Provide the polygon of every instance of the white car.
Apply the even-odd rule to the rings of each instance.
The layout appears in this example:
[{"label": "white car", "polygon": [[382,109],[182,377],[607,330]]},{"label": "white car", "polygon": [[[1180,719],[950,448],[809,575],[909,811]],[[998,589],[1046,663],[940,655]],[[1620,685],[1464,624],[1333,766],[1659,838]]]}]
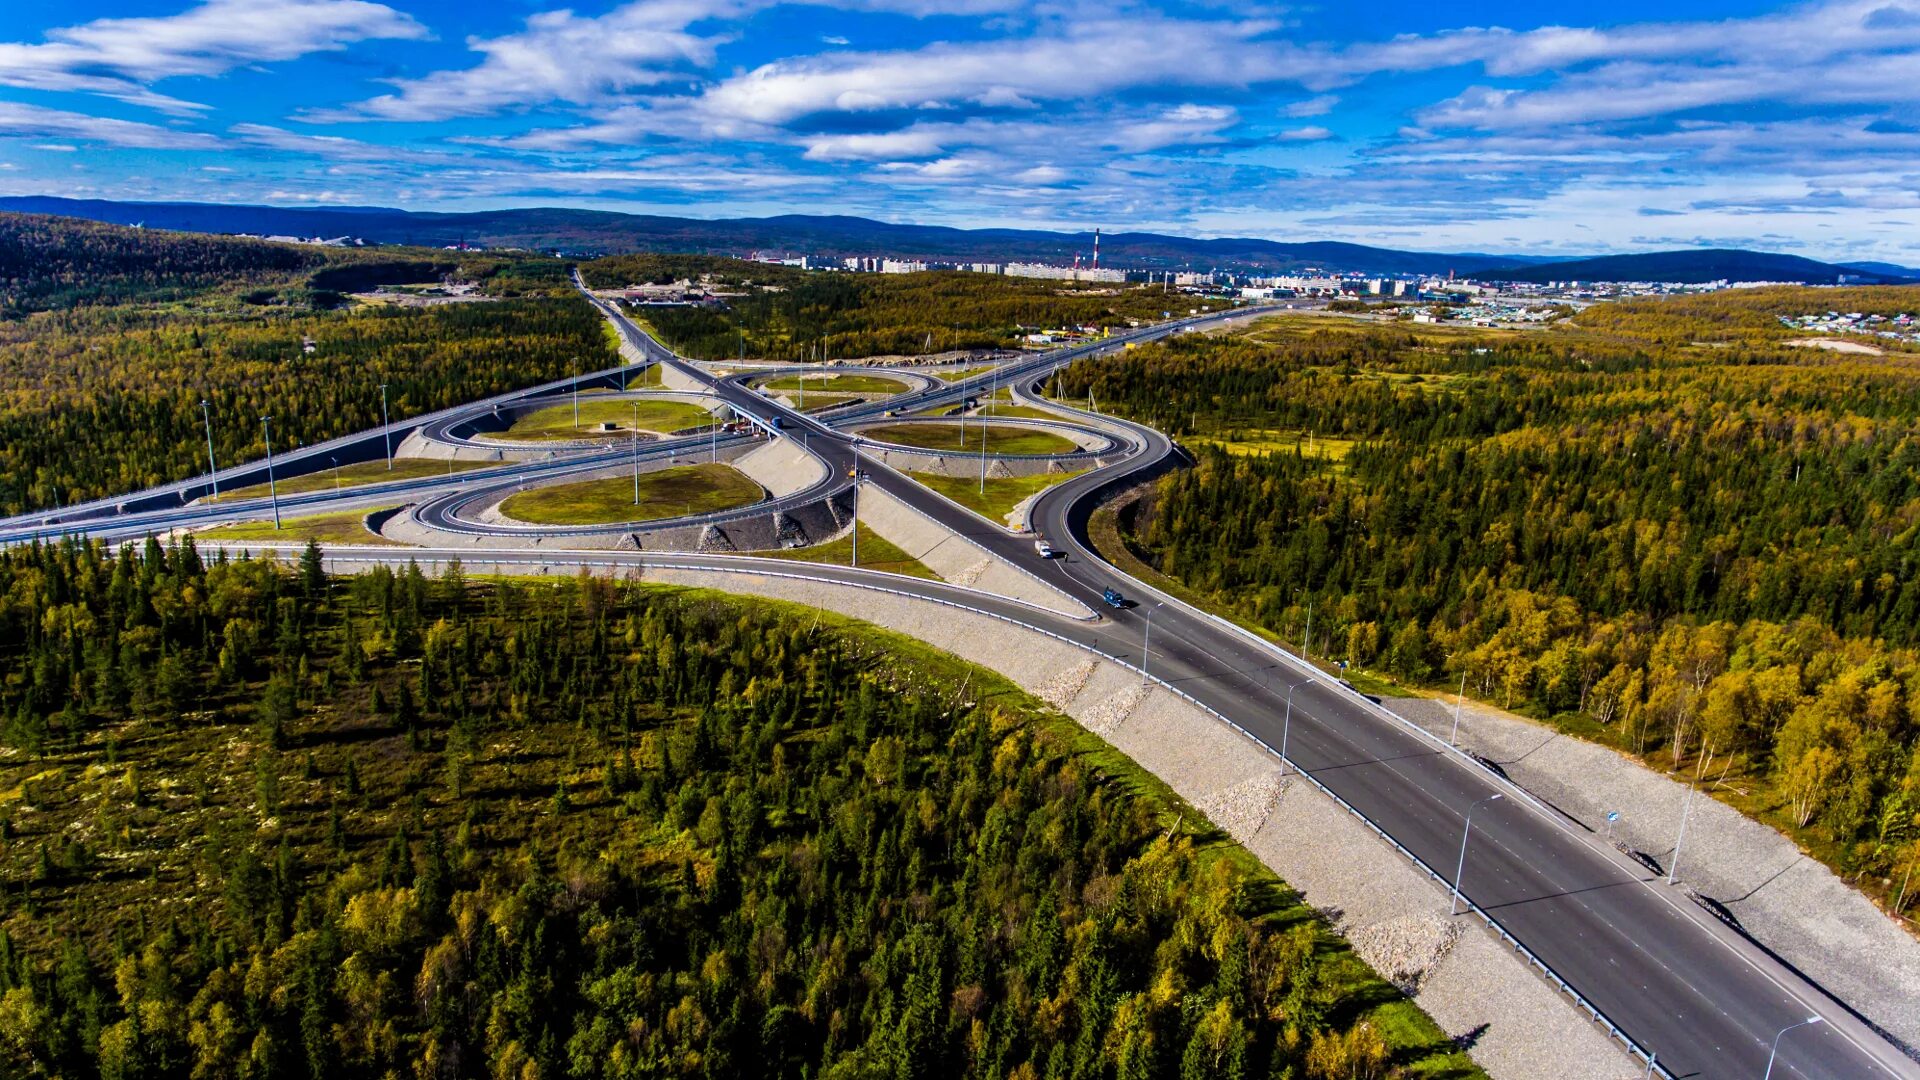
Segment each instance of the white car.
[{"label": "white car", "polygon": [[1051,559],[1055,557],[1056,553],[1049,543],[1043,539],[1035,540],[1035,549],[1037,554],[1044,559]]}]

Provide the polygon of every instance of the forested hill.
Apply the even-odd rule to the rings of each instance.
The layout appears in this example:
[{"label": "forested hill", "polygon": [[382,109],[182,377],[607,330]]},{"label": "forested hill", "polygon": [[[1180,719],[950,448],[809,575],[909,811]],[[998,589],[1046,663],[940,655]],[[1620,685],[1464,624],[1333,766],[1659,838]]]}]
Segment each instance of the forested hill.
[{"label": "forested hill", "polygon": [[672,1078],[1153,1078],[1379,1080],[1392,1075],[1471,1080],[1482,1075],[1439,1028],[1356,959],[1301,899],[1109,748],[996,678],[899,638],[873,636],[813,610],[607,581],[428,581],[418,567],[329,582],[312,550],[295,573],[268,562],[216,561],[149,541],[143,553],[73,545],[0,551],[0,1070],[7,1077],[308,1080],[333,1077]]},{"label": "forested hill", "polygon": [[[1068,282],[948,271],[908,274],[833,274],[711,256],[628,255],[585,262],[581,271],[590,285],[610,288],[637,283],[708,277],[730,291],[726,307],[660,307],[645,312],[648,323],[664,342],[685,355],[716,360],[744,354],[791,362],[1018,346],[1025,330],[1066,326],[1121,328],[1161,318],[1170,302],[1158,286]],[[1223,301],[1197,301],[1203,309]]]},{"label": "forested hill", "polygon": [[[1775,316],[1843,304],[1883,310],[1901,290],[1797,290],[1595,306],[1573,326],[1537,332],[1450,331],[1294,316],[1221,338],[1187,336],[1067,370],[1058,391],[1170,426],[1197,455],[1198,467],[1166,477],[1132,512],[1130,537],[1139,556],[1208,599],[1297,643],[1312,608],[1313,654],[1414,685],[1465,691],[1680,772],[1778,827],[1873,894],[1920,866],[1920,383],[1909,353],[1849,357],[1789,346]],[[1914,907],[1917,891],[1891,888],[1880,897],[1891,907]]]},{"label": "forested hill", "polygon": [[[711,220],[548,207],[461,213],[412,212],[381,208],[292,208],[186,203],[128,203],[36,197],[0,198],[0,208],[203,232],[363,237],[370,242],[435,246],[467,243],[596,254],[643,252],[691,252],[744,255],[757,251],[798,251],[826,255],[888,255],[973,261],[1071,260],[1092,255],[1093,233],[1009,229],[968,229],[886,222],[847,216],[789,215],[765,218]],[[1287,271],[1315,268],[1393,273],[1468,273],[1532,260],[1508,256],[1403,251],[1336,242],[1287,243],[1257,238],[1195,238],[1153,233],[1107,232],[1101,242],[1103,261],[1111,265]]]},{"label": "forested hill", "polygon": [[[99,225],[67,219],[0,214],[0,497],[2,515],[128,492],[206,472],[207,455],[200,400],[208,400],[216,460],[226,466],[264,454],[259,416],[272,413],[279,445],[300,445],[374,426],[381,417],[380,383],[389,383],[391,414],[395,419],[556,378],[577,363],[599,368],[615,362],[600,319],[573,291],[559,260],[448,253],[411,249],[343,250]],[[382,285],[438,285],[449,275],[476,282],[483,301],[425,308],[362,305],[343,294]]]},{"label": "forested hill", "polygon": [[79,305],[177,298],[211,286],[282,278],[323,265],[326,259],[320,250],[256,241],[134,229],[49,216],[0,213],[0,320],[30,311]]},{"label": "forested hill", "polygon": [[1702,283],[1722,280],[1736,282],[1774,282],[1828,285],[1849,282],[1864,284],[1900,284],[1911,279],[1860,267],[1839,266],[1797,256],[1735,249],[1705,249],[1611,256],[1486,270],[1480,275],[1492,280],[1536,283],[1553,281]]}]

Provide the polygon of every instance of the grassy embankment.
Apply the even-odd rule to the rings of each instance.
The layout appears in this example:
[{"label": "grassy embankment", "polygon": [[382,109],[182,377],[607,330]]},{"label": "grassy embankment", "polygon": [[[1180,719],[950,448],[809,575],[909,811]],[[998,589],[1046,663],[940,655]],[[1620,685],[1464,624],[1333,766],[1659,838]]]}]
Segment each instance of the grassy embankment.
[{"label": "grassy embankment", "polygon": [[639,475],[639,502],[635,502],[633,477],[623,476],[533,488],[510,496],[500,505],[501,513],[516,520],[536,524],[572,525],[635,522],[732,509],[758,501],[766,494],[758,484],[727,464],[707,463],[669,468]]},{"label": "grassy embankment", "polygon": [[[939,576],[904,550],[862,524],[859,528],[859,567],[934,580],[942,580]],[[851,536],[843,536],[825,544],[798,549],[752,553],[765,557],[829,565],[852,566],[853,542]]]},{"label": "grassy embankment", "polygon": [[829,375],[786,376],[757,383],[757,388],[778,391],[797,391],[803,388],[809,393],[820,392],[850,394],[896,394],[905,392],[909,387],[899,380],[882,376],[863,374],[833,374]]},{"label": "grassy embankment", "polygon": [[885,425],[861,430],[860,435],[871,440],[928,449],[979,452],[982,441],[981,431],[985,431],[986,452],[990,455],[1042,455],[1071,453],[1078,450],[1078,445],[1066,437],[1050,432],[1031,429],[973,425],[966,426],[963,443],[961,425],[954,423],[945,425],[923,424]]},{"label": "grassy embankment", "polygon": [[303,543],[310,539],[326,544],[400,544],[366,530],[363,519],[376,510],[358,509],[283,519],[281,528],[276,530],[271,520],[245,522],[219,526],[195,533],[197,539],[278,543]]},{"label": "grassy embankment", "polygon": [[1080,473],[1044,473],[1027,476],[986,478],[983,486],[978,478],[945,476],[919,472],[907,472],[917,481],[990,520],[1003,524],[1016,506],[1029,497]]},{"label": "grassy embankment", "polygon": [[[447,475],[450,469],[456,473],[500,466],[498,462],[455,461],[451,462],[414,458],[395,458],[390,471],[385,460],[357,463],[291,477],[277,477],[273,486],[281,496],[333,489],[337,486],[344,488],[393,481]],[[221,490],[219,501],[269,497],[269,484],[261,483],[240,488]]]},{"label": "grassy embankment", "polygon": [[708,426],[712,418],[706,409],[678,401],[645,401],[595,400],[583,397],[579,405],[579,423],[575,425],[575,411],[571,402],[542,408],[519,419],[497,438],[524,440],[568,440],[609,433],[597,430],[602,423],[611,423],[620,431],[632,431],[637,420],[640,431],[663,433]]}]

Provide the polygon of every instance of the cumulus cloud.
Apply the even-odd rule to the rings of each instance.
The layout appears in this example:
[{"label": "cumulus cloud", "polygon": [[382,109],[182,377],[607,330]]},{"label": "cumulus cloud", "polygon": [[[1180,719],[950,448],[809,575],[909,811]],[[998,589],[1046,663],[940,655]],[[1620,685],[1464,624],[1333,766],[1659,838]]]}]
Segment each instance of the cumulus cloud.
[{"label": "cumulus cloud", "polygon": [[209,0],[174,16],[107,18],[47,32],[41,43],[0,43],[0,85],[29,89],[99,94],[171,113],[187,114],[203,107],[151,91],[148,84],[172,77],[218,75],[247,64],[289,60],[315,52],[340,50],[356,42],[379,38],[421,38],[427,30],[408,15],[369,0]]}]

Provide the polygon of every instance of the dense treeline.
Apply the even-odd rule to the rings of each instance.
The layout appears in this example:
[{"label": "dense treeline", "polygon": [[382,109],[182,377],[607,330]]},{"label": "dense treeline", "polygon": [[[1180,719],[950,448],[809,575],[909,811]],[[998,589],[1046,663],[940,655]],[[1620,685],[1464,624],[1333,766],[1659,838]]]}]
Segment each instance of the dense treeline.
[{"label": "dense treeline", "polygon": [[589,284],[602,288],[709,275],[715,283],[748,290],[742,295],[728,297],[725,308],[652,308],[645,318],[675,349],[698,358],[723,359],[740,355],[795,361],[1010,347],[1019,344],[1021,329],[1072,326],[1118,327],[1161,318],[1174,299],[1146,287],[1117,285],[1100,287],[963,272],[896,274],[809,272],[794,268],[707,257],[647,255],[596,260],[582,266]]},{"label": "dense treeline", "polygon": [[280,278],[322,266],[328,258],[321,249],[255,241],[133,229],[73,219],[0,212],[0,320],[33,311],[96,304],[177,299],[209,286]]},{"label": "dense treeline", "polygon": [[140,554],[72,544],[0,552],[0,709],[8,751],[0,759],[0,834],[0,1061],[8,1074],[77,1077],[565,1076],[1374,1078],[1403,1065],[1426,1075],[1478,1075],[1412,1007],[1366,971],[1274,880],[1215,842],[1197,849],[1191,825],[1133,778],[1110,774],[1028,700],[951,663],[793,612],[602,580],[467,586],[456,570],[433,582],[414,568],[331,582],[311,549],[296,570],[148,545]]},{"label": "dense treeline", "polygon": [[[1297,643],[1312,605],[1313,651],[1418,684],[1466,687],[1493,703],[1543,716],[1711,782],[1719,793],[1794,830],[1845,871],[1890,883],[1889,904],[1912,906],[1904,874],[1920,857],[1920,435],[1920,379],[1896,361],[1841,361],[1762,343],[1688,347],[1660,344],[1673,309],[1659,309],[1650,330],[1629,311],[1608,314],[1606,325],[1642,336],[1443,334],[1292,328],[1262,331],[1259,341],[1183,339],[1068,372],[1060,389],[1197,435],[1198,467],[1167,477],[1133,512],[1132,539],[1157,567]],[[1245,453],[1253,434],[1280,430],[1342,440],[1343,454]]]},{"label": "dense treeline", "polygon": [[581,299],[510,300],[415,309],[187,316],[112,308],[43,313],[17,323],[0,323],[0,510],[16,513],[130,491],[206,472],[206,445],[199,400],[211,402],[216,456],[223,466],[264,456],[260,416],[272,414],[276,446],[284,449],[379,425],[381,383],[387,383],[394,420],[566,375],[576,361],[585,371],[617,364],[596,313]]}]

